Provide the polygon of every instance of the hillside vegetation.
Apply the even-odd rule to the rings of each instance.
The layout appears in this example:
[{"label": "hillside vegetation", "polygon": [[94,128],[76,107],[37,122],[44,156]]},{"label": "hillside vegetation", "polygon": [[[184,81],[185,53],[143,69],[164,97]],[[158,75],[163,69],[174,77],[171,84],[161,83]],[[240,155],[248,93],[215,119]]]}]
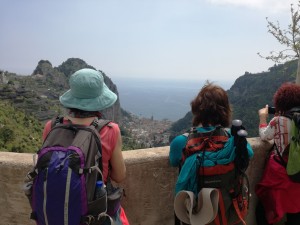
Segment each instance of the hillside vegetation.
[{"label": "hillside vegetation", "polygon": [[[258,136],[258,125],[259,121],[258,114],[258,110],[267,104],[271,106],[273,105],[273,95],[281,84],[285,82],[294,82],[296,77],[297,67],[297,61],[294,60],[280,65],[276,65],[268,69],[268,71],[254,74],[247,72],[236,80],[230,89],[227,91],[233,112],[233,119],[238,119],[242,120],[243,124],[246,128],[248,132],[248,137],[253,137]],[[185,117],[179,120],[172,125],[170,129],[171,134],[170,140],[177,135],[187,131],[191,128],[192,113],[188,112]]]},{"label": "hillside vegetation", "polygon": [[[37,66],[31,75],[18,75],[14,73],[0,70],[0,103],[5,105],[1,109],[2,116],[0,123],[3,128],[0,132],[0,146],[1,151],[30,152],[34,152],[40,147],[43,124],[48,120],[60,115],[65,115],[65,110],[61,105],[59,101],[59,96],[69,89],[68,81],[71,74],[80,69],[85,68],[94,68],[81,59],[77,58],[70,58],[57,67],[53,67],[51,63],[47,60],[40,60]],[[146,146],[145,141],[146,139],[134,137],[128,130],[132,123],[132,116],[121,109],[119,97],[115,104],[111,107],[101,112],[104,118],[119,123],[123,139],[123,150],[142,148]],[[102,74],[106,85],[117,95],[119,95],[116,85],[112,81],[103,71],[99,70]],[[18,123],[18,130],[23,130],[24,132],[15,131],[15,124],[6,121],[15,121],[17,117]]]},{"label": "hillside vegetation", "polygon": [[32,116],[28,115],[21,111],[15,109],[9,102],[5,101],[0,101],[0,151],[23,152],[35,152],[41,144],[41,138],[42,134],[41,132],[43,128],[41,123],[36,119]]},{"label": "hillside vegetation", "polygon": [[[0,151],[25,152],[35,152],[41,144],[41,137],[44,122],[49,119],[59,114],[63,114],[64,108],[62,108],[58,100],[59,95],[68,89],[68,79],[71,74],[77,70],[84,67],[93,68],[81,59],[71,58],[57,67],[53,67],[49,61],[45,60],[41,60],[31,75],[22,76],[7,72],[0,71]],[[233,119],[241,119],[248,132],[248,137],[258,136],[258,118],[257,111],[267,104],[272,105],[272,98],[275,92],[280,85],[285,82],[294,82],[297,69],[297,61],[292,61],[284,64],[271,67],[268,71],[254,74],[247,72],[236,80],[230,89],[227,90],[233,111]],[[113,120],[119,124],[123,138],[124,150],[167,145],[165,141],[161,142],[162,137],[169,137],[170,140],[177,135],[189,130],[191,126],[192,115],[189,111],[185,117],[172,124],[170,128],[164,131],[160,128],[159,134],[155,129],[157,125],[152,125],[155,121],[143,121],[131,116],[131,115],[121,108],[119,99],[113,107],[102,112],[105,118]],[[108,87],[118,95],[117,86],[101,71]],[[136,123],[142,128],[134,135],[131,131],[137,128]],[[152,134],[144,132],[151,126]]]},{"label": "hillside vegetation", "polygon": [[268,72],[263,72],[255,74],[247,73],[237,79],[232,87],[228,91],[229,98],[233,108],[233,112],[234,118],[242,120],[244,124],[248,131],[250,137],[258,136],[258,125],[259,123],[258,110],[266,105],[273,106],[273,96],[277,89],[285,82],[294,82],[296,78],[297,66],[297,61],[292,61],[284,64],[271,67]]}]

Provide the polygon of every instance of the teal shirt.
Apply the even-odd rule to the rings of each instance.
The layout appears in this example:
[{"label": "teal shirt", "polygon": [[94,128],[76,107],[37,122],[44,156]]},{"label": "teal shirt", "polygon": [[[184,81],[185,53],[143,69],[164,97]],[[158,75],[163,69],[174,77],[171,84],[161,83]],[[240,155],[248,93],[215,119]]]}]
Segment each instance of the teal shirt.
[{"label": "teal shirt", "polygon": [[[195,182],[196,171],[199,165],[199,161],[197,160],[197,156],[203,153],[199,153],[191,156],[187,158],[184,164],[181,169],[181,171],[176,184],[175,191],[176,193],[182,190],[188,190],[196,192]],[[235,157],[235,153],[234,138],[230,135],[230,131],[228,130],[230,136],[227,142],[225,143],[224,148],[216,152],[206,152],[205,155],[206,157],[204,161],[203,166],[213,166],[219,164],[223,164],[221,165],[227,164],[233,161]],[[175,167],[179,167],[182,157],[182,151],[186,144],[187,140],[187,135],[179,135],[173,139],[170,145],[170,152],[169,154],[170,164]],[[213,127],[200,127],[196,129],[200,132],[206,132],[215,128]],[[252,158],[253,156],[253,151],[249,143],[247,143],[247,148],[249,157]]]}]

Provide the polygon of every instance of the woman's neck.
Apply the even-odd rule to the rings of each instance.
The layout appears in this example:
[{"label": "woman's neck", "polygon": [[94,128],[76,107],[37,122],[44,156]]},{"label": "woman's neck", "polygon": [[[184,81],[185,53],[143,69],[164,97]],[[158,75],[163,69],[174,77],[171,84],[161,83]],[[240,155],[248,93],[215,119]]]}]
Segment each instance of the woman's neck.
[{"label": "woman's neck", "polygon": [[97,118],[96,116],[92,117],[82,118],[76,118],[68,116],[66,116],[65,119],[70,120],[72,123],[77,124],[83,125],[90,124],[92,123],[95,118]]},{"label": "woman's neck", "polygon": [[207,127],[218,126],[220,125],[216,125],[208,124],[205,126],[203,126],[201,123],[197,125],[197,127]]}]

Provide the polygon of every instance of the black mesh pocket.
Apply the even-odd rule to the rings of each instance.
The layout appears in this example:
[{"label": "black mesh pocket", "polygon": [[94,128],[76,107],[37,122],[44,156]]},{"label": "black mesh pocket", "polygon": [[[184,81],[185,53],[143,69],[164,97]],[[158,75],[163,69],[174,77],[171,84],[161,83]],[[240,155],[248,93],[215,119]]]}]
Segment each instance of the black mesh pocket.
[{"label": "black mesh pocket", "polygon": [[99,215],[99,214],[107,211],[107,196],[105,195],[89,203],[88,204],[88,214],[91,215],[95,216],[95,217]]}]

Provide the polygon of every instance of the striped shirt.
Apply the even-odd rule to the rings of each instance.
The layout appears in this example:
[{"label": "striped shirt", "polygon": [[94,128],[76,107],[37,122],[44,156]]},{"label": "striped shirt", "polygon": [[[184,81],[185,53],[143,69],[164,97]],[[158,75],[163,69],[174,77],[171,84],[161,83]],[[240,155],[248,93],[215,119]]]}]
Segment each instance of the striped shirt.
[{"label": "striped shirt", "polygon": [[[268,123],[270,124],[260,124],[259,127],[259,134],[262,140],[268,140],[266,141],[274,140],[280,154],[282,155],[286,147],[289,143],[291,139],[291,132],[290,134],[291,126],[291,121],[289,118],[282,116],[276,116]],[[276,150],[274,148],[274,153],[277,154]]]}]

